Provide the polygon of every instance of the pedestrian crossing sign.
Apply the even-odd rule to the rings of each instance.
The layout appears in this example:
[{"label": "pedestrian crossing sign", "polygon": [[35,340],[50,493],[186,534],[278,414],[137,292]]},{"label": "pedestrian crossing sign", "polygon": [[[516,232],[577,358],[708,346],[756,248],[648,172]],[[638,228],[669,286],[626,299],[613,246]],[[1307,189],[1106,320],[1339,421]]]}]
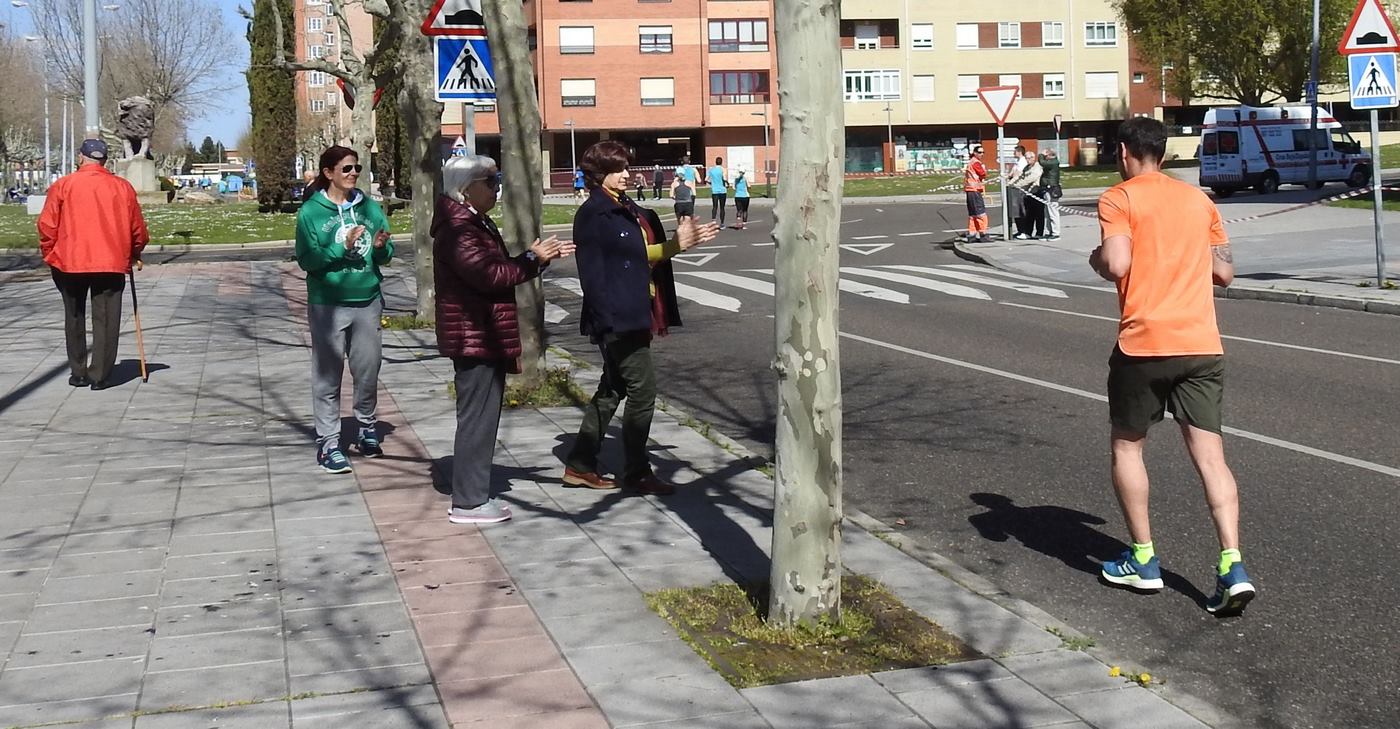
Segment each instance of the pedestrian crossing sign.
[{"label": "pedestrian crossing sign", "polygon": [[435,42],[435,63],[437,74],[436,101],[463,101],[492,102],[496,97],[496,85],[494,81],[494,69],[486,38],[449,37],[436,37]]},{"label": "pedestrian crossing sign", "polygon": [[1360,54],[1348,56],[1352,108],[1356,110],[1365,110],[1400,107],[1400,95],[1396,92],[1397,78],[1397,53],[1376,53],[1374,54]]}]

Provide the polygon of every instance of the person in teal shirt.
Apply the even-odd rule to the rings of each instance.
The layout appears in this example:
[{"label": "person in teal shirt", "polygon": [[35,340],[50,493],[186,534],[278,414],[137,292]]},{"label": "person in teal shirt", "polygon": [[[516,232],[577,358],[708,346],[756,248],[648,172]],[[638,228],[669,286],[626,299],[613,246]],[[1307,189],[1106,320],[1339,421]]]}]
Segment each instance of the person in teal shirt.
[{"label": "person in teal shirt", "polygon": [[744,229],[747,221],[750,198],[749,184],[744,170],[740,169],[734,183],[734,197],[736,217],[735,229]]},{"label": "person in teal shirt", "polygon": [[711,188],[712,204],[712,222],[717,221],[720,227],[724,227],[728,186],[722,158],[716,157],[714,166],[709,169],[707,176]]},{"label": "person in teal shirt", "polygon": [[334,145],[321,154],[318,175],[308,188],[297,218],[295,254],[298,264],[306,273],[308,301],[307,315],[312,347],[312,393],[318,464],[328,473],[350,473],[350,462],[340,447],[341,420],[340,416],[341,383],[347,354],[354,387],[353,411],[358,424],[356,444],[361,456],[375,458],[383,455],[376,429],[378,375],[382,361],[381,317],[383,312],[380,267],[390,262],[394,250],[386,217],[379,205],[355,186],[363,169],[354,150]]}]

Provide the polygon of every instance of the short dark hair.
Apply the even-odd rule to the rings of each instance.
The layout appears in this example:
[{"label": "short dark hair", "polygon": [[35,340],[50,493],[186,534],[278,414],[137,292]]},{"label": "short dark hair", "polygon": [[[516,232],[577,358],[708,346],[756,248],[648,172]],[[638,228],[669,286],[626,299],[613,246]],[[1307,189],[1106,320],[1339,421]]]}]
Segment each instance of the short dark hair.
[{"label": "short dark hair", "polygon": [[715,159],[715,164],[720,166],[723,162],[723,158],[717,156]]},{"label": "short dark hair", "polygon": [[621,143],[613,140],[604,140],[591,145],[583,154],[580,166],[584,173],[586,186],[590,189],[600,187],[606,175],[626,170],[631,165],[632,157],[630,149]]},{"label": "short dark hair", "polygon": [[1165,156],[1167,133],[1165,126],[1159,121],[1150,117],[1137,117],[1123,122],[1117,130],[1118,140],[1125,145],[1129,155],[1138,160],[1160,163]]}]

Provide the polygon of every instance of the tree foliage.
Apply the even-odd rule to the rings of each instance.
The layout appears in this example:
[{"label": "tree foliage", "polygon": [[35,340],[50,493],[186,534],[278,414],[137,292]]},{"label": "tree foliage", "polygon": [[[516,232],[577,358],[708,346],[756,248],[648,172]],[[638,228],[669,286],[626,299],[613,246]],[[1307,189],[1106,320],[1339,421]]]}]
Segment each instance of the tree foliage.
[{"label": "tree foliage", "polygon": [[217,143],[213,140],[211,136],[205,136],[200,145],[196,160],[201,163],[209,163],[218,161],[218,156]]},{"label": "tree foliage", "polygon": [[[260,202],[274,205],[289,197],[289,188],[295,173],[296,107],[293,74],[275,63],[278,48],[293,42],[293,27],[275,22],[279,13],[291,17],[292,0],[256,0],[248,34],[251,51],[251,61],[247,75],[252,116],[252,144],[251,155],[257,166],[258,191]],[[279,41],[275,34],[279,28],[285,36]]]},{"label": "tree foliage", "polygon": [[[394,74],[382,88],[381,102],[375,111],[375,137],[374,174],[384,194],[405,197],[411,194],[408,183],[410,161],[409,157],[407,132],[396,101],[403,86],[402,75]],[[380,64],[387,68],[398,68],[400,60],[401,44],[397,38],[392,45],[387,47],[380,59]],[[374,22],[376,40],[382,38],[388,21],[376,18]]]},{"label": "tree foliage", "polygon": [[[1251,105],[1302,101],[1310,72],[1312,0],[1113,0],[1116,9],[1132,35],[1140,57],[1153,66],[1173,66],[1167,77],[1167,91],[1187,103],[1193,98],[1216,97]],[[1354,5],[1351,0],[1321,0],[1321,46],[1320,85],[1334,82],[1345,77],[1344,60],[1333,51]]]}]

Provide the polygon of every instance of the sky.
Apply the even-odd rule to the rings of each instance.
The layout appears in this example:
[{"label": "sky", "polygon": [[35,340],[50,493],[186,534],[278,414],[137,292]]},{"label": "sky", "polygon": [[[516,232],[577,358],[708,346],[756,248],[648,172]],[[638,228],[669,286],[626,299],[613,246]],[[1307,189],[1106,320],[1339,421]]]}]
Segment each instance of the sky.
[{"label": "sky", "polygon": [[[237,12],[240,3],[250,7],[253,0],[216,0],[233,40],[234,55],[221,71],[220,85],[228,87],[227,92],[216,95],[198,110],[188,129],[189,138],[197,145],[207,135],[229,147],[236,145],[240,133],[251,125],[247,87],[243,73],[247,68],[249,51],[246,38],[246,22]],[[0,8],[0,23],[5,23],[18,35],[22,36],[33,32],[27,10],[14,8],[6,1]]]}]

